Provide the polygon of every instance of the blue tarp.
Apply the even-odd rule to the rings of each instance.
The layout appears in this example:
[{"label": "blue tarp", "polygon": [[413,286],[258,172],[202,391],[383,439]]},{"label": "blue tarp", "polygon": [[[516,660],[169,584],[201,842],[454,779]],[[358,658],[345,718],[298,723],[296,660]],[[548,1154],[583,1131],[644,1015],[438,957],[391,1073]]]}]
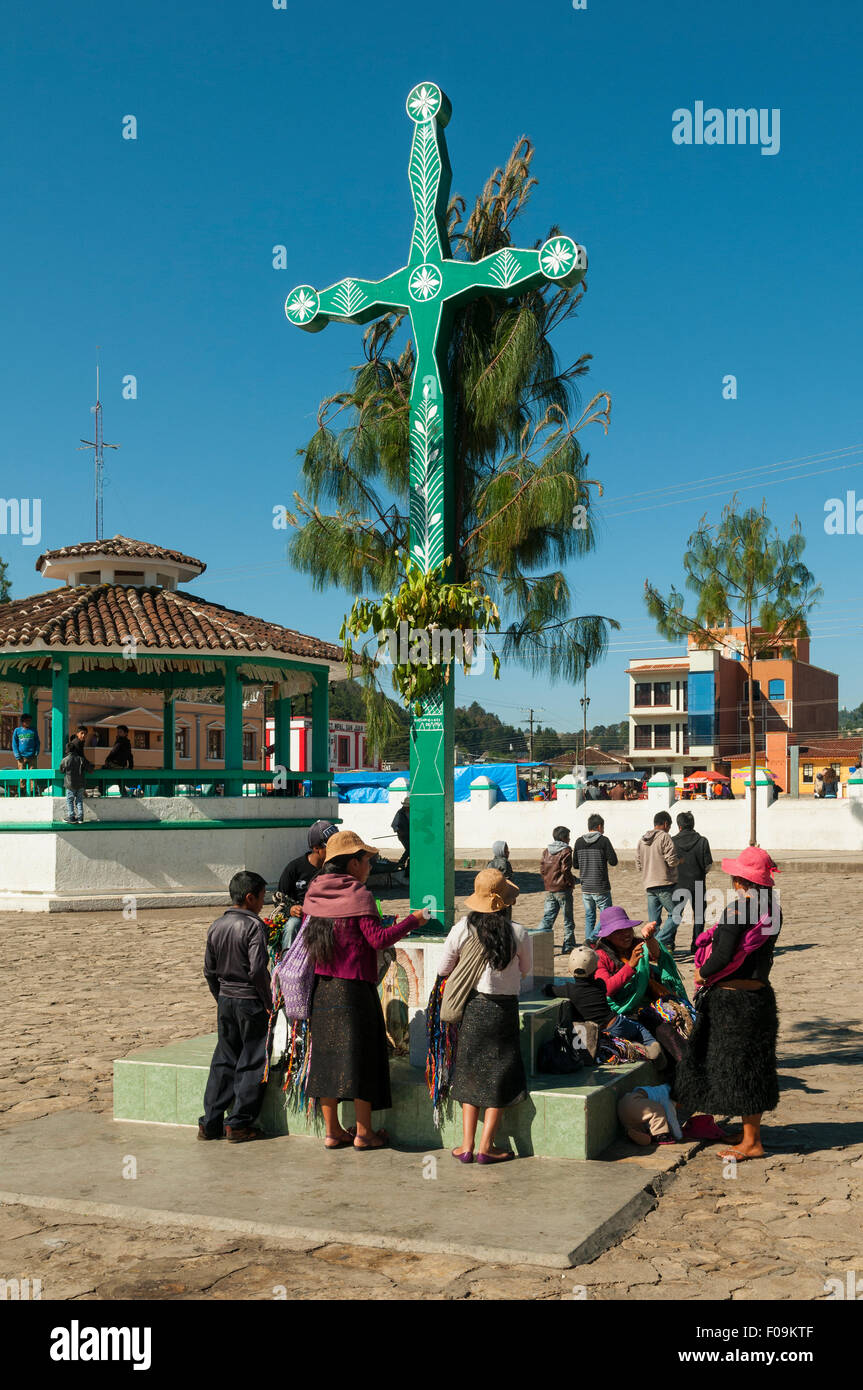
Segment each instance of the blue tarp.
[{"label": "blue tarp", "polygon": [[[470,800],[470,783],[479,776],[484,775],[497,785],[500,799],[507,801],[518,801],[517,784],[520,769],[527,767],[544,766],[540,763],[493,763],[454,768],[454,798],[456,802]],[[388,801],[388,785],[399,776],[408,776],[408,772],[388,772],[361,771],[346,773],[337,773],[334,779],[340,803],[363,804]]]}]

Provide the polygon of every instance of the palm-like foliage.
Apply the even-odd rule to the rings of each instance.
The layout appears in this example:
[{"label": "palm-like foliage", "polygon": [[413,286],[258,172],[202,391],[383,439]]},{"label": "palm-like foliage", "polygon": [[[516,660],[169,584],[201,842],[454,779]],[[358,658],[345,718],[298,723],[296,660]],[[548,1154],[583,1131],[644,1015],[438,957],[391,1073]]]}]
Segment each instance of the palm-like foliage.
[{"label": "palm-like foliage", "polygon": [[[550,340],[553,330],[576,313],[584,287],[573,290],[550,286],[517,295],[477,297],[462,308],[453,328],[447,364],[453,387],[456,522],[452,577],[456,583],[478,579],[503,614],[501,657],[514,658],[550,678],[576,679],[603,654],[612,620],[599,614],[571,617],[572,594],[562,566],[592,550],[596,539],[590,503],[602,486],[587,477],[588,455],[582,451],[578,434],[591,421],[608,428],[611,398],[603,391],[579,410],[577,381],[589,371],[589,353],[562,369]],[[305,496],[296,495],[290,558],[320,589],[335,584],[357,593],[395,589],[403,578],[401,558],[408,549],[409,403],[415,359],[413,344],[400,338],[403,315],[391,314],[371,324],[364,336],[364,361],[354,371],[350,388],[321,402],[316,433],[301,452]],[[448,219],[453,254],[474,262],[511,244],[512,225],[525,209],[537,180],[531,174],[534,147],[523,137],[503,167],[495,169],[468,217],[462,198],[452,199]],[[574,507],[583,509],[573,525]]]},{"label": "palm-like foliage", "polygon": [[[802,559],[806,542],[796,516],[788,537],[774,529],[763,506],[739,512],[736,495],[724,510],[719,524],[708,524],[704,516],[690,538],[683,559],[686,586],[698,599],[693,617],[684,612],[684,595],[673,587],[666,598],[647,580],[645,584],[645,603],[661,634],[672,641],[691,636],[700,649],[716,647],[737,651],[728,628],[744,629],[742,661],[748,677],[748,713],[751,786],[754,792],[756,767],[753,665],[761,650],[808,635],[808,614],[823,595]],[[756,844],[756,798],[751,796],[750,844]]]}]

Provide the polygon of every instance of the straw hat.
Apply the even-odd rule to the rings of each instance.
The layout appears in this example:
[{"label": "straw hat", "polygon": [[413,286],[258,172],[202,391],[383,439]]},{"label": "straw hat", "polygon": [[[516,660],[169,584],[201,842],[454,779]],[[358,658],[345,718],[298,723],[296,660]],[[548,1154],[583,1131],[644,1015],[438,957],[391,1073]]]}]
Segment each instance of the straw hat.
[{"label": "straw hat", "polygon": [[470,911],[489,913],[498,913],[505,907],[514,903],[520,892],[518,886],[508,880],[502,872],[489,868],[479,871],[475,878],[473,894],[464,901],[464,907]]},{"label": "straw hat", "polygon": [[363,853],[367,853],[377,857],[377,849],[365,843],[357,833],[352,831],[339,831],[329,837],[326,843],[325,863],[337,857],[347,855],[355,856]]}]

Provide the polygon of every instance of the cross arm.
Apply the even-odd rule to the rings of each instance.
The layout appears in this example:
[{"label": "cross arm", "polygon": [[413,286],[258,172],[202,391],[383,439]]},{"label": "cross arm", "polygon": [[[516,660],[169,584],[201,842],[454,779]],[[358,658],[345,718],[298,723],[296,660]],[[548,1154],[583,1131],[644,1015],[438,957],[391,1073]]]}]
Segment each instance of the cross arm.
[{"label": "cross arm", "polygon": [[551,238],[538,250],[523,250],[506,247],[476,262],[452,261],[446,263],[444,295],[448,298],[470,294],[525,291],[549,282],[569,288],[579,283],[584,277],[587,267],[587,252],[569,237],[560,235]]},{"label": "cross arm", "polygon": [[348,277],[319,292],[310,286],[299,286],[290,292],[285,302],[285,314],[291,322],[307,331],[319,332],[332,320],[363,324],[389,311],[407,309],[409,302],[406,269],[402,269],[377,282]]}]

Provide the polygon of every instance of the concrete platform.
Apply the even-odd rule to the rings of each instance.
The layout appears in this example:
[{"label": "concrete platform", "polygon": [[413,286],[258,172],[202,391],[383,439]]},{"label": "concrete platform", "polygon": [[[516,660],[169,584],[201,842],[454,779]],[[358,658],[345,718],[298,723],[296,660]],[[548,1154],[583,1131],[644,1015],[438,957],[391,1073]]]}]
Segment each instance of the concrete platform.
[{"label": "concrete platform", "polygon": [[[620,1134],[616,1111],[618,1096],[640,1084],[654,1084],[652,1064],[642,1062],[631,1066],[585,1068],[569,1077],[529,1076],[529,1099],[505,1112],[499,1132],[521,1156],[540,1156],[573,1161],[598,1158]],[[216,1040],[215,1032],[163,1048],[142,1050],[114,1062],[114,1119],[157,1125],[196,1126],[202,1109],[208,1070]],[[424,1073],[402,1058],[391,1059],[392,1109],[374,1114],[374,1124],[385,1126],[397,1146],[436,1153],[454,1147],[461,1140],[461,1107],[452,1101],[440,1129],[435,1128]],[[316,1127],[306,1114],[287,1109],[279,1072],[269,1084],[260,1125],[273,1135],[314,1136]],[[523,1048],[527,1051],[535,1035],[535,1010],[522,1009]],[[353,1105],[346,1102],[341,1107],[343,1124],[353,1123]],[[542,1014],[557,1013],[556,1003],[550,1011],[546,1002]]]},{"label": "concrete platform", "polygon": [[627,1233],[653,1205],[672,1172],[697,1146],[681,1145],[614,1161],[587,1163],[533,1157],[492,1168],[458,1164],[447,1153],[326,1151],[321,1141],[291,1136],[251,1145],[197,1142],[186,1129],[112,1122],[106,1115],[68,1110],[0,1132],[0,1200],[138,1225],[214,1230],[302,1243],[306,1248],[333,1242],[383,1249],[468,1256],[477,1260],[564,1269],[593,1259]]}]

